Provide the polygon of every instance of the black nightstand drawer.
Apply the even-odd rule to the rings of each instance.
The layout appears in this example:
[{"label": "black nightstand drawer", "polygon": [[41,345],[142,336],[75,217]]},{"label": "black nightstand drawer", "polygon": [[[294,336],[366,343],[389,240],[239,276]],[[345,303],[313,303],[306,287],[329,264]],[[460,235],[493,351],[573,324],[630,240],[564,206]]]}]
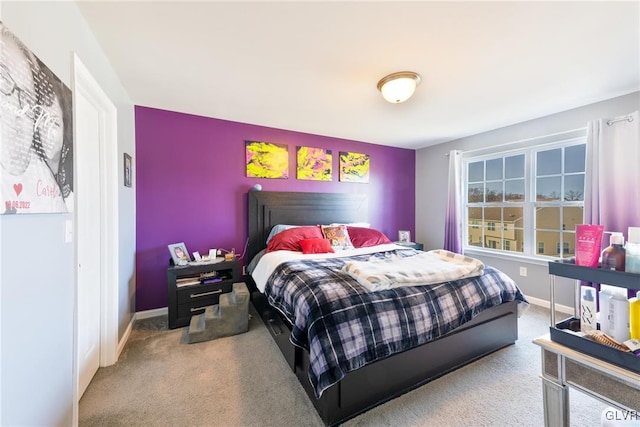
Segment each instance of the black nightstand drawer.
[{"label": "black nightstand drawer", "polygon": [[[239,282],[241,277],[239,260],[235,259],[230,261],[219,260],[215,262],[171,267],[167,270],[168,292],[168,324],[171,329],[188,325],[192,315],[203,313],[206,306],[218,304],[221,293],[231,292],[234,282]],[[223,281],[203,285],[199,280],[205,277],[211,279],[215,277]],[[186,286],[177,286],[182,283],[194,283]]]},{"label": "black nightstand drawer", "polygon": [[[233,281],[222,281],[222,282],[204,285],[190,286],[177,289],[177,303],[180,304],[195,302],[211,299],[211,297],[216,297],[218,300],[220,294],[231,291]],[[216,300],[214,304],[218,304]]]}]

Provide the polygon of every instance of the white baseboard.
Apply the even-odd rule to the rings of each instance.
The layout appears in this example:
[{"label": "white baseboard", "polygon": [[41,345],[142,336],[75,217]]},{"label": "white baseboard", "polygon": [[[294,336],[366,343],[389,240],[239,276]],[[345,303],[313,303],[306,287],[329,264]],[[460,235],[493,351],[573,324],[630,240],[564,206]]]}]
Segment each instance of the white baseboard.
[{"label": "white baseboard", "polygon": [[121,340],[119,341],[116,356],[116,362],[119,357],[125,346],[132,332],[133,326],[136,320],[143,319],[165,315],[168,313],[168,307],[143,311],[134,313],[125,331]]},{"label": "white baseboard", "polygon": [[137,312],[135,314],[135,320],[139,320],[154,317],[156,317],[168,314],[168,310],[167,306],[162,308],[148,310]]},{"label": "white baseboard", "polygon": [[121,340],[119,341],[116,356],[116,361],[117,361],[127,342],[131,334],[134,322],[136,317],[135,313],[134,313],[125,331]]},{"label": "white baseboard", "polygon": [[[533,297],[527,295],[526,298],[531,304],[549,309],[550,307],[550,302],[546,300]],[[567,314],[574,314],[574,309],[575,308],[559,304],[556,304],[556,311],[558,311]]]}]

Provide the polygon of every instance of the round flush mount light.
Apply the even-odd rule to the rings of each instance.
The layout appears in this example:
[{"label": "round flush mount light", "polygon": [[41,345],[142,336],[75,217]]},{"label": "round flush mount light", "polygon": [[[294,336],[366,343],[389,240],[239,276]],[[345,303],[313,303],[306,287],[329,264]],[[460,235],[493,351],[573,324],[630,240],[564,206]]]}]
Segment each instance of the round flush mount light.
[{"label": "round flush mount light", "polygon": [[421,78],[417,73],[408,71],[399,72],[393,73],[384,77],[378,82],[377,87],[387,101],[393,103],[400,103],[405,101],[413,95],[417,86],[421,82]]}]

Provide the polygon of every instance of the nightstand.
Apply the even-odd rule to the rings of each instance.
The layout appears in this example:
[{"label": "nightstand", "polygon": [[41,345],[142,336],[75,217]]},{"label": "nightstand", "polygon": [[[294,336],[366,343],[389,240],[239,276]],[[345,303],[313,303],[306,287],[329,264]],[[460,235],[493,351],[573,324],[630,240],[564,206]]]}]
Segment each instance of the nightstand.
[{"label": "nightstand", "polygon": [[221,261],[169,267],[167,271],[168,295],[168,324],[171,329],[189,325],[191,316],[204,313],[206,306],[218,304],[220,295],[231,291],[233,283],[241,281],[240,266],[239,260],[235,259],[230,261]]},{"label": "nightstand", "polygon": [[418,250],[422,251],[423,249],[423,245],[422,243],[410,242],[402,242],[396,241],[392,243],[399,245],[412,248]]}]

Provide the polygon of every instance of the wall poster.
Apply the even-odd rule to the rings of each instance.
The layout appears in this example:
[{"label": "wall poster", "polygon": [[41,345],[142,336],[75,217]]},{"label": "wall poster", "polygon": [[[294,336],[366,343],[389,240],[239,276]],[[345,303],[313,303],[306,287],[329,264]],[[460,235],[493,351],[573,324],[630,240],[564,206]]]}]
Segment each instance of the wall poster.
[{"label": "wall poster", "polygon": [[332,151],[319,148],[306,147],[302,146],[297,146],[297,179],[304,180],[332,181]]},{"label": "wall poster", "polygon": [[340,152],[339,155],[340,163],[339,180],[343,182],[369,183],[370,161],[369,155],[365,154],[350,152]]},{"label": "wall poster", "polygon": [[288,166],[288,145],[255,141],[245,141],[246,153],[246,171],[247,177],[288,179],[289,175]]},{"label": "wall poster", "polygon": [[73,210],[73,158],[72,95],[70,89],[0,21],[0,109],[0,214],[69,212]]}]

